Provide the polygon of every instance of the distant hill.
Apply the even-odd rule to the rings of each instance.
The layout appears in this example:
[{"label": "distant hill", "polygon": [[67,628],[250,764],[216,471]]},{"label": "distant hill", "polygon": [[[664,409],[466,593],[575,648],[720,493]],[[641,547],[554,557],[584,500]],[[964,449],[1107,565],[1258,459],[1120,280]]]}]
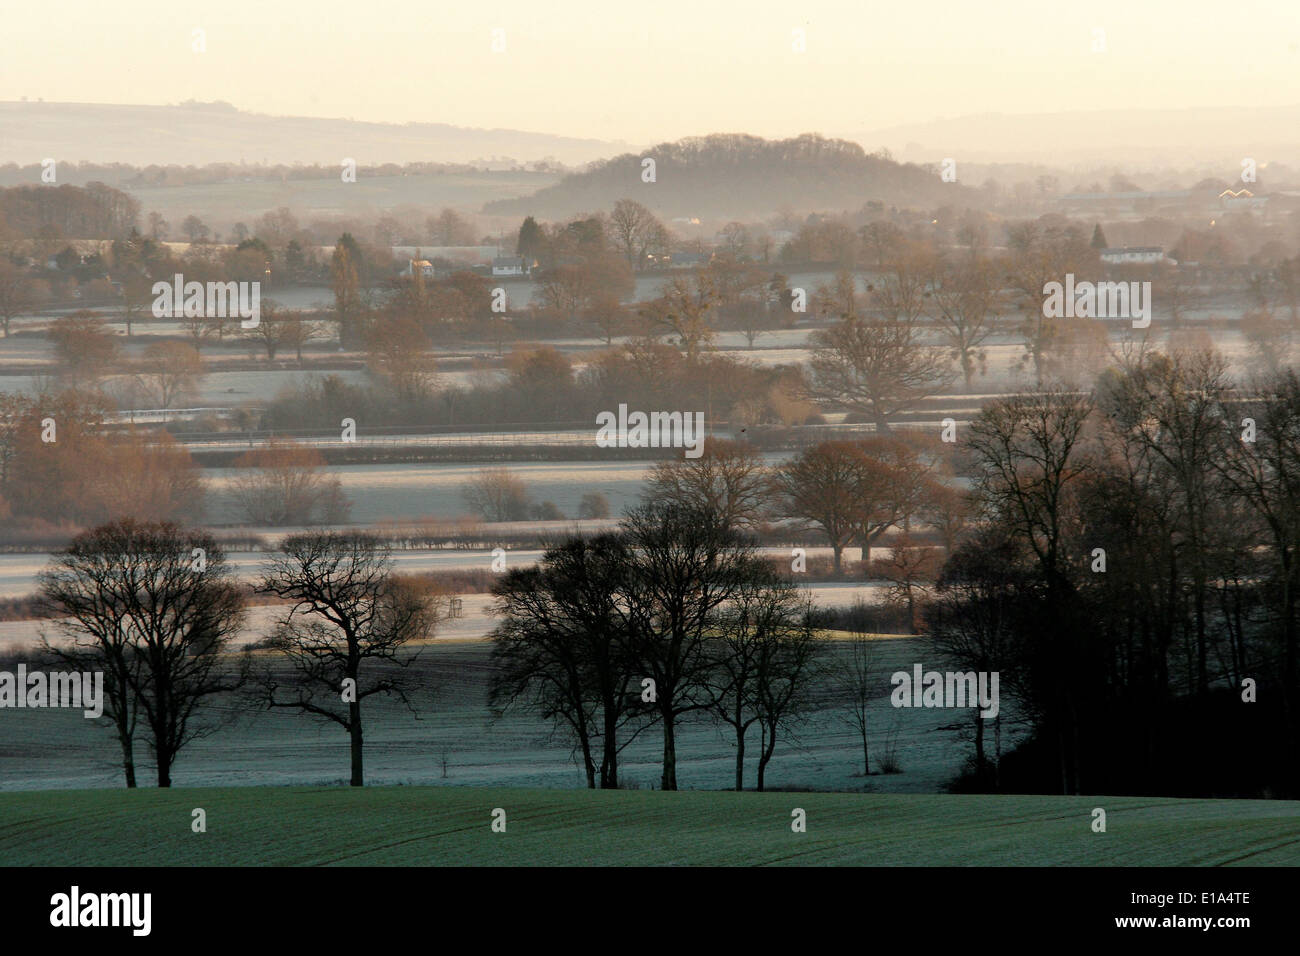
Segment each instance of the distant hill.
[{"label": "distant hill", "polygon": [[[686,217],[739,220],[765,217],[785,207],[795,211],[858,209],[871,199],[898,205],[924,206],[978,202],[972,191],[955,184],[943,183],[936,172],[919,166],[900,164],[884,156],[867,153],[859,144],[810,134],[783,140],[769,140],[742,134],[718,134],[660,144],[635,154],[627,153],[597,163],[525,198],[495,200],[484,207],[484,213],[555,219],[611,207],[617,200],[630,196],[665,218]],[[655,160],[655,182],[642,182],[642,162],[647,156]]]},{"label": "distant hill", "polygon": [[1300,105],[1280,107],[1191,107],[1184,109],[1148,109],[1077,111],[1031,114],[988,113],[908,124],[883,129],[847,131],[845,135],[854,140],[891,150],[895,155],[914,161],[936,161],[950,156],[957,161],[959,182],[962,162],[1005,162],[1071,164],[1110,162],[1130,171],[1143,166],[1180,166],[1215,163],[1231,177],[1240,171],[1239,159],[1252,156],[1262,165],[1273,160],[1295,165],[1300,158]]},{"label": "distant hill", "polygon": [[0,102],[0,163],[28,164],[46,157],[73,162],[204,165],[217,162],[280,163],[338,163],[348,156],[362,165],[415,162],[462,163],[497,158],[528,162],[550,158],[571,167],[628,149],[628,144],[512,130],[467,128],[435,123],[388,124],[339,119],[274,116],[244,112],[224,103],[192,103],[164,106],[116,105],[34,102]]}]

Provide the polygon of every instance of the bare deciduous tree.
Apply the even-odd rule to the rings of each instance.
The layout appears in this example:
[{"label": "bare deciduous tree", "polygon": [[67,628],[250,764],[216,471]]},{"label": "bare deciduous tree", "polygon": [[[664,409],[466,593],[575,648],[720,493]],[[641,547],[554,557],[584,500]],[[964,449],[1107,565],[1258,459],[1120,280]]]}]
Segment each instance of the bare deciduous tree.
[{"label": "bare deciduous tree", "polygon": [[756,449],[747,443],[709,437],[705,442],[702,454],[697,458],[674,459],[657,463],[649,476],[644,497],[648,500],[667,500],[716,512],[729,527],[752,529],[760,521],[766,498],[767,478],[761,457]]},{"label": "bare deciduous tree", "polygon": [[188,344],[176,342],[161,342],[148,345],[138,365],[135,378],[146,395],[158,408],[169,409],[179,400],[192,396],[203,373],[203,362],[198,350]]},{"label": "bare deciduous tree", "polygon": [[466,503],[474,512],[487,521],[497,522],[527,520],[530,499],[525,482],[505,468],[490,468],[481,470],[462,487],[461,494]]},{"label": "bare deciduous tree", "polygon": [[237,470],[231,482],[234,496],[246,519],[255,524],[275,526],[341,522],[345,520],[350,507],[338,479],[324,471],[325,461],[316,450],[287,440],[275,439],[266,447],[245,452],[235,463]]},{"label": "bare deciduous tree", "polygon": [[[406,645],[432,637],[437,612],[429,595],[394,577],[390,550],[373,536],[359,533],[315,532],[288,537],[262,577],[258,593],[271,594],[292,605],[268,642],[271,649],[285,656],[293,674],[285,681],[269,665],[259,677],[260,699],[268,708],[290,708],[339,725],[350,735],[352,787],[364,785],[362,702],[375,694],[395,695],[410,707],[407,691],[394,669],[409,666],[415,655],[403,652]],[[380,672],[366,681],[373,669]]]}]

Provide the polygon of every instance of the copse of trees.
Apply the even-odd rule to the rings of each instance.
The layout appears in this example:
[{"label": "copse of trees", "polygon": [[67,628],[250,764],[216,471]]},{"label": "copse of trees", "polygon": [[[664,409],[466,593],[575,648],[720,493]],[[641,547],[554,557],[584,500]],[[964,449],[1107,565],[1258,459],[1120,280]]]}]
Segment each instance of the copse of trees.
[{"label": "copse of trees", "polygon": [[748,569],[735,595],[720,614],[716,636],[711,640],[709,694],[713,715],[734,734],[736,751],[735,790],[743,790],[747,735],[750,728],[757,723],[760,734],[756,789],[764,790],[766,770],[779,740],[816,706],[811,690],[822,676],[818,669],[824,650],[814,627],[811,600],[787,577],[780,575],[768,564]]},{"label": "copse of trees", "polygon": [[792,586],[754,556],[753,546],[713,511],[671,502],[649,502],[630,513],[618,532],[590,539],[572,538],[549,549],[537,568],[511,570],[493,589],[502,623],[494,633],[492,700],[500,712],[518,706],[534,711],[572,734],[582,758],[589,786],[618,787],[617,756],[635,736],[657,726],[663,737],[662,789],[678,789],[676,731],[687,715],[712,715],[732,728],[738,741],[737,788],[743,785],[744,741],[753,723],[760,725],[759,785],[780,737],[803,716],[818,650],[806,606]]},{"label": "copse of trees", "polygon": [[941,477],[940,464],[933,451],[919,450],[900,438],[883,436],[857,442],[830,441],[811,446],[772,469],[768,482],[768,513],[775,518],[791,519],[802,526],[813,526],[825,534],[832,549],[835,573],[841,572],[844,548],[857,544],[862,547],[864,563],[869,565],[871,545],[891,530],[909,531],[913,521],[953,506]]},{"label": "copse of trees", "polygon": [[[328,374],[288,385],[266,408],[264,423],[267,428],[336,428],[341,417],[382,421],[395,425],[495,425],[503,423],[595,422],[595,415],[624,403],[631,408],[702,410],[710,420],[736,418],[748,424],[803,422],[817,415],[800,397],[789,370],[757,367],[718,353],[705,353],[693,363],[674,347],[642,337],[590,357],[583,368],[576,372],[562,354],[547,347],[522,346],[507,357],[507,378],[460,386],[436,380],[431,354],[397,348],[398,332],[391,339],[381,332],[383,355],[375,354],[372,367],[380,374],[373,382],[357,385]],[[419,379],[403,398],[383,374],[386,369],[403,378],[408,371]]]},{"label": "copse of trees", "polygon": [[59,525],[89,526],[113,519],[134,518],[141,521],[190,520],[204,512],[204,490],[199,471],[188,451],[166,434],[132,429],[124,432],[107,432],[103,427],[107,411],[102,398],[66,391],[57,395],[31,396],[15,393],[0,397],[0,515],[11,520]]},{"label": "copse of trees", "polygon": [[[490,706],[499,714],[514,708],[526,708],[567,731],[574,738],[589,788],[596,788],[597,773],[602,790],[619,787],[618,761],[620,752],[635,738],[643,708],[638,705],[639,675],[626,628],[626,608],[620,604],[628,588],[632,554],[622,535],[606,534],[589,539],[571,538],[547,550],[537,566],[512,569],[492,588],[501,622],[493,634]],[[633,730],[623,735],[631,722]]]}]

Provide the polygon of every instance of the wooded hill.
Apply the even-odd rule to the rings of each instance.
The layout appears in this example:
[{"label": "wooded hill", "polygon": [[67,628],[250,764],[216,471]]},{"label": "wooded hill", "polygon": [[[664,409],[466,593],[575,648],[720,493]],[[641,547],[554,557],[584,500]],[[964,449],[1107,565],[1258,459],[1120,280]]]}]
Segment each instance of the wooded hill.
[{"label": "wooded hill", "polygon": [[[593,164],[587,171],[570,175],[528,197],[493,201],[484,207],[485,214],[532,215],[553,220],[612,206],[619,198],[632,197],[665,218],[755,219],[786,209],[797,212],[855,210],[872,200],[899,206],[971,205],[978,202],[975,192],[955,183],[943,183],[936,170],[912,164],[899,164],[886,155],[869,154],[857,143],[808,134],[786,140],[768,140],[744,134],[717,134],[660,144],[639,154],[628,153]],[[648,157],[654,160],[654,182],[643,182],[643,163]]]}]

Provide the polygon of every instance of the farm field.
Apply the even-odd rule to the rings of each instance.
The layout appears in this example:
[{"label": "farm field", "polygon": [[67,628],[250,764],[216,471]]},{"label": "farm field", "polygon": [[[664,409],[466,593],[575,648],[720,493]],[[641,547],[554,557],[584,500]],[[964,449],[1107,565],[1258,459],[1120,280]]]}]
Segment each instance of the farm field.
[{"label": "farm field", "polygon": [[[472,640],[436,640],[404,671],[418,719],[397,700],[377,696],[366,701],[364,715],[366,782],[371,784],[449,787],[538,787],[580,789],[586,784],[567,737],[554,735],[550,724],[527,712],[493,718],[488,709],[489,644]],[[890,673],[930,661],[927,643],[917,638],[879,638],[877,683],[868,709],[873,772],[892,749],[901,772],[863,776],[861,739],[846,721],[848,698],[836,679],[836,655],[848,652],[842,641],[829,641],[826,676],[817,689],[819,711],[778,747],[767,769],[767,787],[853,792],[940,792],[959,771],[973,748],[960,735],[971,724],[968,715],[941,708],[896,709],[890,705]],[[283,710],[266,712],[247,700],[224,697],[214,701],[208,719],[228,721],[218,732],[188,744],[172,771],[177,787],[340,785],[348,779],[348,739],[340,728]],[[68,709],[9,709],[0,711],[0,791],[123,787],[120,751],[111,729]],[[704,718],[678,724],[678,785],[683,789],[718,790],[734,786],[735,738]],[[625,746],[620,759],[620,779],[626,786],[647,789],[659,786],[663,735],[652,725]],[[1003,751],[1011,749],[1022,732],[1008,703],[1003,700]],[[151,786],[154,778],[144,741],[136,740],[137,771],[142,786]],[[750,737],[745,786],[755,786],[758,748],[756,729]]]},{"label": "farm field", "polygon": [[[578,791],[401,787],[355,789],[282,787],[0,794],[0,858],[10,865],[121,866],[379,865],[520,866],[572,865],[1149,866],[1293,865],[1300,862],[1300,802],[1093,797]],[[1089,825],[1093,806],[1107,809],[1108,832],[1093,834]],[[191,832],[191,812],[198,806],[206,812],[206,833]],[[807,831],[795,834],[790,826],[794,807],[806,811]],[[499,808],[507,814],[504,834],[491,831],[492,812]]]},{"label": "farm field", "polygon": [[[344,494],[352,501],[351,521],[366,524],[387,519],[414,519],[431,516],[449,520],[468,511],[461,494],[462,486],[489,464],[400,464],[333,466],[328,470],[340,480]],[[535,501],[551,501],[567,516],[576,517],[583,494],[595,492],[605,495],[615,518],[637,504],[654,461],[621,460],[604,462],[596,461],[511,462],[509,471],[524,481]],[[232,499],[230,489],[235,472],[228,469],[204,469],[203,476],[208,488],[208,520],[216,524],[237,524],[243,519]]]}]

